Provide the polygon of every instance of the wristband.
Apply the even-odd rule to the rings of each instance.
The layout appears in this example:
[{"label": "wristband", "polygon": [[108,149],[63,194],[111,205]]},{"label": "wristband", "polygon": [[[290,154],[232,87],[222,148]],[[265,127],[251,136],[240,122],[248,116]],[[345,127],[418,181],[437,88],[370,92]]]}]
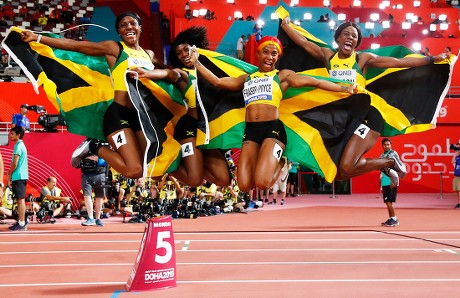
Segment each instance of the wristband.
[{"label": "wristband", "polygon": [[36,42],[39,43],[40,43],[42,36],[43,35],[39,34],[38,35]]}]

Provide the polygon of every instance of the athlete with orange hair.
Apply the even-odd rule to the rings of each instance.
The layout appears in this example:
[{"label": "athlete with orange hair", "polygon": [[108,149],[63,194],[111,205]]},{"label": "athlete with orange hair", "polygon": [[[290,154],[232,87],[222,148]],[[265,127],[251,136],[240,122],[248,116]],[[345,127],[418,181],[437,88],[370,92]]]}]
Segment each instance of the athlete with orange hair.
[{"label": "athlete with orange hair", "polygon": [[270,188],[275,182],[284,163],[284,159],[281,158],[287,141],[284,125],[279,119],[278,108],[283,95],[289,87],[304,87],[308,86],[320,88],[328,91],[355,93],[356,85],[342,86],[325,80],[321,80],[307,76],[297,75],[293,70],[275,70],[275,65],[283,51],[282,44],[276,37],[266,36],[259,41],[257,49],[257,55],[259,63],[256,73],[242,75],[238,77],[225,77],[219,78],[198,61],[198,51],[194,48],[190,60],[206,80],[217,87],[233,91],[242,91],[246,108],[245,120],[246,124],[245,134],[237,169],[238,184],[240,189],[247,192],[255,186],[263,190]]}]

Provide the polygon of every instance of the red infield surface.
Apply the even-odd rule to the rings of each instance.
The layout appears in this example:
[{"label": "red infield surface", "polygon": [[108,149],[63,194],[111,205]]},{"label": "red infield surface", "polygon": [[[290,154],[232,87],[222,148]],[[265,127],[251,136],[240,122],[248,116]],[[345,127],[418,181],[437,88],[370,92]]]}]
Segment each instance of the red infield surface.
[{"label": "red infield surface", "polygon": [[121,223],[121,216],[104,220],[106,227],[82,227],[78,219],[59,219],[56,224],[31,223],[27,232],[9,232],[6,224],[0,226],[0,292],[3,297],[268,297],[459,297],[460,281],[460,210],[453,208],[458,203],[452,194],[444,195],[442,199],[433,194],[399,195],[395,206],[400,225],[396,227],[383,227],[379,224],[387,219],[387,211],[378,194],[363,195],[339,195],[336,199],[323,195],[305,195],[295,198],[288,198],[285,205],[268,205],[244,214],[239,213],[189,219],[173,219],[176,262],[176,287],[142,292],[126,292],[125,287],[135,262],[146,224]]}]

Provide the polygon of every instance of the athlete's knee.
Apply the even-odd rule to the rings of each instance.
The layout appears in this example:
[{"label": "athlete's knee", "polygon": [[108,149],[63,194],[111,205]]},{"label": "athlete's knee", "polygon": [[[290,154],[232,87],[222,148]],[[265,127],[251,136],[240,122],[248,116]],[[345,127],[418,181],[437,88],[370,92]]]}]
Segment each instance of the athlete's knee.
[{"label": "athlete's knee", "polygon": [[124,175],[124,176],[132,179],[141,178],[143,177],[143,167],[140,165],[131,165],[133,166],[126,167],[125,171],[120,172]]},{"label": "athlete's knee", "polygon": [[187,181],[188,179],[187,185],[190,186],[195,187],[200,186],[203,182],[203,177],[198,175],[189,175]]}]

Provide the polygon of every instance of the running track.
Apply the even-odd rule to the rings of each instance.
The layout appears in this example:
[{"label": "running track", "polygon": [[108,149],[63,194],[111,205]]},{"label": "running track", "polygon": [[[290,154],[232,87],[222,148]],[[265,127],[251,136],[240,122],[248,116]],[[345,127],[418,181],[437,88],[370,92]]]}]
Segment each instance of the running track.
[{"label": "running track", "polygon": [[6,232],[6,225],[0,226],[0,292],[3,297],[145,297],[447,297],[459,297],[460,279],[460,211],[451,208],[456,204],[451,196],[441,201],[434,196],[419,198],[399,198],[401,207],[396,210],[402,225],[394,228],[381,227],[380,222],[386,219],[386,210],[380,200],[370,199],[365,201],[359,196],[345,196],[333,201],[327,198],[292,198],[283,206],[266,206],[261,210],[243,214],[230,214],[204,218],[173,220],[177,266],[177,287],[140,293],[126,292],[124,288],[136,258],[144,228],[143,224],[120,224],[115,217],[103,228],[81,227],[76,220],[48,225],[31,224],[26,233]]}]

